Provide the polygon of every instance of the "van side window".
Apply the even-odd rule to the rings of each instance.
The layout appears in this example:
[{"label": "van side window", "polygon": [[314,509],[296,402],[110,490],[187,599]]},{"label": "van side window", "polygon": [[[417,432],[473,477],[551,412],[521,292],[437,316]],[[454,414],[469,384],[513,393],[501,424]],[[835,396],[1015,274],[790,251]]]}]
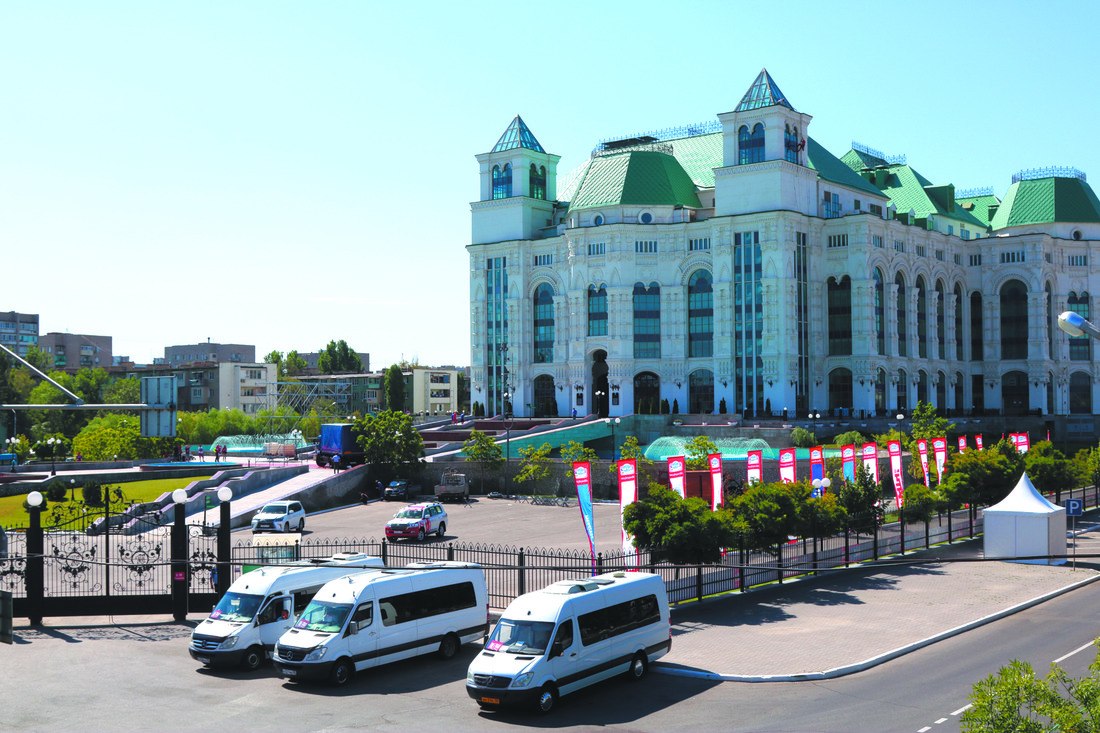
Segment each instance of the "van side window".
[{"label": "van side window", "polygon": [[568,649],[572,646],[574,637],[573,630],[573,623],[571,619],[567,619],[566,621],[562,622],[559,626],[554,639],[554,644],[560,643],[562,650]]},{"label": "van side window", "polygon": [[281,619],[284,610],[287,606],[289,599],[283,597],[273,599],[264,609],[258,617],[258,623],[262,625],[274,622]]},{"label": "van side window", "polygon": [[373,617],[373,602],[368,602],[359,606],[356,610],[352,618],[352,623],[356,623],[359,629],[363,629],[371,625]]},{"label": "van side window", "polygon": [[[384,624],[388,626],[397,623],[402,623],[469,608],[476,607],[476,597],[472,582],[464,582],[383,598],[380,602]],[[393,618],[387,618],[387,604],[392,610]]]},{"label": "van side window", "polygon": [[620,603],[578,616],[582,644],[588,646],[611,637],[629,632],[660,621],[660,612],[655,594]]},{"label": "van side window", "polygon": [[384,599],[379,602],[380,613],[384,626],[391,626],[397,623],[397,614],[393,605],[388,600]]}]

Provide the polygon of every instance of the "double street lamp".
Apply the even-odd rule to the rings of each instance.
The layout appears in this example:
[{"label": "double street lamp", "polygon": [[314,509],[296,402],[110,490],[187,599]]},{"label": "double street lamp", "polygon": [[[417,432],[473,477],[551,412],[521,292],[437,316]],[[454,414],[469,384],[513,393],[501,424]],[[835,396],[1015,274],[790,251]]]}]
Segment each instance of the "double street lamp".
[{"label": "double street lamp", "polygon": [[616,462],[616,452],[617,446],[615,436],[615,429],[617,425],[621,423],[621,418],[616,417],[614,418],[609,417],[604,419],[604,422],[611,427],[612,447],[612,462]]},{"label": "double street lamp", "polygon": [[821,417],[821,413],[815,410],[811,412],[807,417],[813,421],[813,434],[814,442],[816,445],[816,429],[819,421]]}]

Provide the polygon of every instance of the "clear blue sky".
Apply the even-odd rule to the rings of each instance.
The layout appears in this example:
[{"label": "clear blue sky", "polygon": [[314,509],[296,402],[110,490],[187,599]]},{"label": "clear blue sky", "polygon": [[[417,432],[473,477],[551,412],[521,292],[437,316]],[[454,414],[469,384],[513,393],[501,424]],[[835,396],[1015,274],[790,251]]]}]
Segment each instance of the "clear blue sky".
[{"label": "clear blue sky", "polygon": [[1050,165],[1076,166],[1098,183],[1095,3],[825,3],[639,2],[473,3],[279,2],[50,2],[15,0],[0,5],[0,62],[3,102],[0,118],[0,309],[40,313],[42,330],[111,335],[116,352],[147,363],[167,345],[204,341],[256,344],[258,357],[272,349],[311,351],[342,337],[380,368],[404,356],[426,364],[469,363],[468,269],[469,203],[479,197],[475,154],[488,151],[517,112],[548,151],[561,155],[561,176],[583,160],[601,138],[714,119],[734,106],[765,65],[795,108],[814,116],[809,134],[838,156],[856,140],[907,160],[934,183],[992,187],[1002,197],[1015,170]]}]

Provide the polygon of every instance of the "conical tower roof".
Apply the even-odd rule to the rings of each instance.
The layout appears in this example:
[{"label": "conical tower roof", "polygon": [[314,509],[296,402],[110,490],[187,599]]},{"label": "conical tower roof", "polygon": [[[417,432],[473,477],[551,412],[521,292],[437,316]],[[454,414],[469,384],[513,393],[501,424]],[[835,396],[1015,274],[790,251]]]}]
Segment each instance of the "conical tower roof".
[{"label": "conical tower roof", "polygon": [[509,125],[493,148],[491,152],[495,153],[515,148],[523,148],[542,153],[546,152],[518,114]]},{"label": "conical tower roof", "polygon": [[796,112],[764,67],[745,94],[735,111],[740,112],[753,110],[774,105],[782,105]]}]

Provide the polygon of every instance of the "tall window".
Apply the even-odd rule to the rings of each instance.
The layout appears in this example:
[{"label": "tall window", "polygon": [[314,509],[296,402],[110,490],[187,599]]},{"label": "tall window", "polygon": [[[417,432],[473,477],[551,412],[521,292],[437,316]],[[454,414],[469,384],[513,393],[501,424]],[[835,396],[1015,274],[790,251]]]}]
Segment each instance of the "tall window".
[{"label": "tall window", "polygon": [[492,173],[492,182],[493,186],[492,199],[498,199],[509,198],[512,194],[512,170],[510,164],[505,164],[502,170],[500,166],[494,166]]},{"label": "tall window", "polygon": [[[938,358],[942,360],[946,358],[945,296],[944,291],[944,286],[942,280],[937,280],[935,288],[936,302],[937,308],[936,321],[938,348]],[[943,403],[937,403],[942,407]]]},{"label": "tall window", "polygon": [[634,376],[634,413],[639,414],[660,414],[660,381],[658,376],[651,372],[642,372]]},{"label": "tall window", "polygon": [[[1069,339],[1069,358],[1073,361],[1091,361],[1091,337],[1087,335]],[[1067,301],[1067,309],[1080,315],[1086,320],[1090,319],[1089,293],[1083,292],[1079,295],[1071,292]]]},{"label": "tall window", "polygon": [[844,276],[839,282],[834,278],[830,277],[827,284],[828,290],[828,311],[829,345],[828,352],[830,356],[852,355],[851,282],[849,276]]},{"label": "tall window", "polygon": [[875,402],[875,414],[881,416],[886,414],[886,399],[887,381],[885,369],[879,368],[876,375],[874,400]]},{"label": "tall window", "polygon": [[539,363],[549,363],[553,361],[553,345],[555,337],[555,326],[553,310],[553,289],[547,282],[538,286],[534,295],[534,362]]},{"label": "tall window", "polygon": [[875,286],[875,301],[874,308],[875,326],[877,346],[877,354],[885,355],[884,297],[883,275],[879,268],[874,268],[873,275]]},{"label": "tall window", "polygon": [[906,371],[903,369],[899,371],[899,380],[897,386],[897,409],[903,412],[909,410],[908,399],[909,377]]},{"label": "tall window", "polygon": [[809,329],[809,297],[807,239],[807,234],[803,232],[796,232],[796,244],[794,265],[796,280],[796,306],[798,365],[798,383],[796,387],[796,405],[799,415],[809,409],[808,389],[810,356]]},{"label": "tall window", "polygon": [[[961,360],[963,356],[963,351],[962,347],[963,339],[963,293],[961,284],[956,283],[953,294],[954,294],[955,311],[954,316],[955,338],[955,352],[953,358]],[[956,401],[956,407],[961,407],[961,401]]]},{"label": "tall window", "polygon": [[606,285],[601,285],[597,290],[595,286],[590,286],[588,290],[588,336],[594,336],[607,335],[607,300]]},{"label": "tall window", "polygon": [[798,163],[798,152],[799,136],[797,127],[793,128],[787,124],[785,127],[785,159],[789,162]]},{"label": "tall window", "polygon": [[633,353],[635,359],[660,358],[660,288],[657,282],[650,283],[649,289],[639,282],[634,285],[633,296]]},{"label": "tall window", "polygon": [[762,123],[757,123],[750,132],[748,126],[742,126],[739,131],[739,164],[744,164],[760,162],[764,161],[764,129]]},{"label": "tall window", "polygon": [[830,372],[828,378],[828,402],[830,410],[850,410],[853,405],[853,382],[851,369],[843,368],[838,368]]},{"label": "tall window", "polygon": [[546,200],[546,172],[544,166],[537,167],[533,162],[530,167],[529,176],[529,181],[530,195],[532,198]]},{"label": "tall window", "polygon": [[765,406],[764,398],[762,345],[763,335],[762,255],[758,232],[738,232],[734,234],[733,313],[735,409],[761,415]]},{"label": "tall window", "polygon": [[710,273],[705,270],[698,270],[691,275],[688,285],[689,346],[688,357],[709,357],[713,355],[713,302],[712,281]]},{"label": "tall window", "polygon": [[927,320],[927,288],[923,276],[919,276],[916,281],[917,295],[917,325],[918,357],[923,358],[928,358],[927,341],[928,337]]},{"label": "tall window", "polygon": [[971,350],[970,361],[982,361],[984,358],[983,340],[982,303],[982,296],[980,292],[974,291],[970,297],[970,336]]},{"label": "tall window", "polygon": [[713,373],[707,369],[699,369],[689,374],[689,414],[710,414],[715,410],[714,400],[714,382]]},{"label": "tall window", "polygon": [[507,391],[506,386],[508,374],[508,368],[512,363],[509,357],[507,307],[508,293],[507,258],[503,257],[488,258],[486,274],[486,331],[487,397],[486,408],[488,414],[501,414],[504,408],[503,393]]},{"label": "tall window", "polygon": [[1069,389],[1069,402],[1070,414],[1090,414],[1092,410],[1092,392],[1091,381],[1089,373],[1079,371],[1071,374]]},{"label": "tall window", "polygon": [[1009,280],[1000,290],[1000,321],[1001,359],[1027,359],[1027,290],[1023,283],[1017,280]]},{"label": "tall window", "polygon": [[907,357],[907,296],[904,278],[900,272],[896,275],[895,282],[897,289],[897,300],[896,307],[897,311],[898,355],[902,357]]}]

